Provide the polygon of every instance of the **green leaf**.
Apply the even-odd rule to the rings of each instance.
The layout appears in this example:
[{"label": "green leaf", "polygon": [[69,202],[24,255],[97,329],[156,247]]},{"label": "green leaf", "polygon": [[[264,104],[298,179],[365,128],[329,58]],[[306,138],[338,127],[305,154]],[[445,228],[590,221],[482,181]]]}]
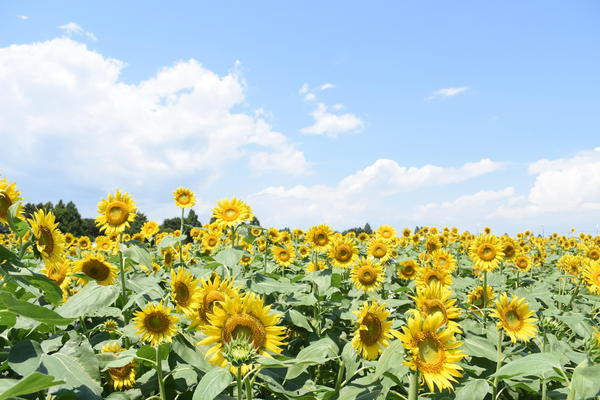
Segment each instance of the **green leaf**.
[{"label": "green leaf", "polygon": [[488,359],[493,361],[497,361],[497,351],[494,344],[486,339],[480,337],[474,336],[465,338],[463,347],[468,355],[475,357],[479,357]]},{"label": "green leaf", "polygon": [[297,311],[293,309],[291,309],[287,312],[289,320],[291,321],[293,325],[304,328],[305,329],[310,332],[314,331],[313,330],[307,319],[304,315]]},{"label": "green leaf", "polygon": [[241,259],[245,251],[232,248],[225,248],[218,253],[214,256],[214,260],[229,268],[230,269],[237,265]]},{"label": "green leaf", "polygon": [[114,285],[99,285],[94,281],[90,282],[74,295],[69,298],[64,304],[56,309],[62,315],[69,317],[93,316],[97,312],[110,305],[119,297],[119,288]]},{"label": "green leaf", "polygon": [[8,209],[7,218],[9,226],[12,232],[16,234],[20,239],[26,234],[29,229],[29,225],[24,221],[17,218],[17,213],[20,203],[13,203]]},{"label": "green leaf", "polygon": [[588,365],[586,361],[576,367],[573,373],[571,384],[576,394],[576,398],[584,399],[593,398],[600,394],[600,365]]},{"label": "green leaf", "polygon": [[66,382],[60,388],[72,390],[77,389],[80,393],[81,398],[86,398],[97,399],[102,392],[102,388],[99,382],[95,380],[89,375],[75,358],[65,354],[57,353],[50,355],[42,355],[40,368],[46,371],[51,375],[55,376],[59,376]]},{"label": "green leaf", "polygon": [[400,341],[396,340],[384,349],[377,363],[376,368],[375,375],[377,378],[381,377],[384,373],[389,371],[393,375],[400,378],[408,373],[408,367],[403,364],[404,356],[404,350]]},{"label": "green leaf", "polygon": [[33,372],[33,373],[23,378],[17,382],[7,390],[0,394],[0,400],[13,399],[18,396],[20,396],[35,393],[60,384],[64,383],[64,381],[55,381],[53,376],[44,375],[38,372]]},{"label": "green leaf", "polygon": [[31,274],[13,275],[14,278],[25,281],[43,292],[45,299],[49,302],[54,305],[59,304],[62,299],[63,295],[62,291],[58,285],[53,280],[49,278],[44,275],[33,273],[29,273]]},{"label": "green leaf", "polygon": [[157,245],[157,250],[160,251],[165,248],[172,247],[177,244],[181,242],[181,237],[176,237],[169,235],[165,237],[164,237],[162,241]]},{"label": "green leaf", "polygon": [[13,327],[16,323],[16,315],[5,309],[6,310],[0,310],[0,326],[2,326]]},{"label": "green leaf", "polygon": [[8,356],[8,363],[11,369],[22,376],[26,376],[34,372],[38,367],[40,363],[40,358],[43,353],[39,343],[29,340],[23,340],[12,347]]},{"label": "green leaf", "polygon": [[342,351],[342,360],[344,363],[346,371],[345,378],[348,382],[352,378],[358,369],[360,364],[359,358],[354,349],[351,342],[347,342]]},{"label": "green leaf", "polygon": [[547,353],[537,353],[528,355],[510,362],[502,367],[494,374],[491,376],[497,376],[502,379],[524,376],[531,376],[542,377],[542,375],[553,371],[553,368],[561,368],[559,354],[545,352]]},{"label": "green leaf", "polygon": [[122,245],[121,249],[123,256],[135,262],[135,263],[147,266],[148,268],[152,268],[152,258],[150,254],[147,250],[135,245],[129,247]]},{"label": "green leaf", "polygon": [[60,351],[60,353],[71,356],[77,360],[88,375],[94,379],[99,380],[100,378],[100,369],[99,362],[90,344],[87,339],[77,335],[77,337],[67,341]]},{"label": "green leaf", "polygon": [[45,307],[36,305],[16,299],[11,293],[4,292],[0,294],[0,303],[3,303],[7,310],[15,314],[30,318],[39,322],[55,326],[62,326],[67,325],[74,320],[70,318],[65,318],[58,314],[54,311]]},{"label": "green leaf", "polygon": [[337,356],[338,352],[337,346],[335,344],[331,339],[326,338],[315,342],[301,350],[298,354],[295,360],[289,362],[293,364],[288,369],[285,379],[288,380],[295,378],[305,371],[308,366],[322,363],[332,358]]},{"label": "green leaf", "polygon": [[467,381],[467,383],[457,389],[456,394],[456,399],[467,400],[480,400],[485,397],[488,392],[489,394],[490,387],[487,381],[483,379],[472,379]]},{"label": "green leaf", "polygon": [[212,400],[225,390],[234,379],[228,369],[218,367],[211,370],[203,376],[196,388],[193,395],[192,400]]}]

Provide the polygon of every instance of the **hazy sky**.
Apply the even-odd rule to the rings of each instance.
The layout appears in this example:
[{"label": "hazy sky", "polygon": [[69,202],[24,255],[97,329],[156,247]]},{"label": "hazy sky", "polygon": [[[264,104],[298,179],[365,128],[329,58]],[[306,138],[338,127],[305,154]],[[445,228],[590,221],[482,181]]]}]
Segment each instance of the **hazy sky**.
[{"label": "hazy sky", "polygon": [[395,226],[446,225],[472,230],[491,225],[497,233],[527,229],[566,232],[572,227],[595,234],[600,220],[600,5],[597,1],[409,2],[308,1],[296,2],[268,1],[175,2],[143,1],[59,1],[35,2],[3,1],[0,12],[0,174],[17,183],[27,202],[74,200],[84,216],[95,217],[97,201],[117,188],[130,192],[141,211],[156,220],[178,215],[171,193],[180,185],[196,191],[200,219],[206,222],[214,205],[220,198],[236,196],[250,203],[263,225],[301,227],[327,222],[340,230],[368,222],[374,227],[385,222]]}]

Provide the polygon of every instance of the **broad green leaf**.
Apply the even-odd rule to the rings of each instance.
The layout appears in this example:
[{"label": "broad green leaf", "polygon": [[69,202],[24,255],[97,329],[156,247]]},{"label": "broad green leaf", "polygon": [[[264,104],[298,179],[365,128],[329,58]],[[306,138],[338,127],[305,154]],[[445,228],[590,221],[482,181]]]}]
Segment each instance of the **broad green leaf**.
[{"label": "broad green leaf", "polygon": [[345,374],[345,378],[348,382],[352,378],[358,369],[360,364],[359,357],[353,347],[351,342],[347,342],[342,351],[342,360],[344,363],[346,371]]},{"label": "broad green leaf", "polygon": [[337,346],[330,339],[326,338],[315,342],[301,350],[298,354],[292,365],[288,369],[285,380],[294,379],[307,369],[309,365],[319,364],[324,362],[331,358],[337,356],[338,352]]},{"label": "broad green leaf", "polygon": [[305,329],[310,332],[314,331],[313,330],[313,329],[309,323],[307,318],[302,314],[294,309],[290,309],[287,313],[290,320],[295,326],[301,327]]},{"label": "broad green leaf", "polygon": [[0,295],[0,303],[3,303],[7,310],[15,314],[30,318],[39,322],[54,326],[55,325],[62,326],[67,325],[74,320],[70,318],[65,318],[48,308],[42,306],[36,305],[17,299],[11,294],[3,291]]},{"label": "broad green leaf", "polygon": [[503,366],[494,374],[491,376],[497,376],[502,379],[524,376],[533,376],[540,377],[544,374],[551,372],[555,368],[561,368],[559,354],[545,352],[547,353],[538,353],[532,354],[519,358],[508,363]]},{"label": "broad green leaf", "polygon": [[48,374],[55,376],[59,376],[66,382],[59,387],[71,390],[77,388],[80,392],[81,397],[94,399],[98,398],[102,391],[102,388],[99,382],[91,377],[74,357],[64,354],[57,353],[50,355],[42,354],[40,369],[48,372]]},{"label": "broad green leaf", "polygon": [[0,310],[0,326],[12,327],[15,325],[16,321],[16,315],[6,309],[2,310]]},{"label": "broad green leaf", "polygon": [[99,362],[88,340],[78,335],[78,338],[68,340],[59,352],[61,353],[70,356],[76,359],[89,376],[96,380],[100,380],[100,369]]},{"label": "broad green leaf", "polygon": [[40,358],[43,353],[40,344],[37,342],[29,340],[24,340],[11,347],[8,357],[8,363],[10,368],[22,376],[26,376],[34,372],[38,367],[40,362]]},{"label": "broad green leaf", "polygon": [[375,374],[377,378],[381,377],[384,373],[389,371],[391,374],[399,378],[407,374],[408,372],[408,367],[403,364],[404,356],[404,350],[401,341],[395,340],[388,346],[383,351],[377,363]]},{"label": "broad green leaf", "polygon": [[245,251],[232,248],[225,248],[219,252],[214,256],[214,260],[231,269],[238,264]]},{"label": "broad green leaf", "polygon": [[162,241],[157,245],[157,250],[160,251],[165,248],[172,247],[175,245],[180,243],[182,239],[181,237],[176,237],[169,235],[165,237],[164,237]]},{"label": "broad green leaf", "polygon": [[58,285],[52,280],[44,275],[32,273],[28,274],[19,275],[13,276],[17,279],[23,280],[42,291],[46,300],[52,304],[56,305],[59,304],[62,299],[63,295],[62,291]]},{"label": "broad green leaf", "polygon": [[490,386],[486,380],[482,379],[470,379],[462,386],[456,389],[456,399],[467,400],[479,400],[483,399],[490,390]]},{"label": "broad green leaf", "polygon": [[13,399],[17,397],[38,392],[57,385],[64,383],[64,381],[55,381],[55,378],[38,372],[34,372],[18,381],[8,389],[1,393],[0,394],[0,400]]},{"label": "broad green leaf", "polygon": [[192,400],[212,400],[225,390],[233,380],[232,375],[227,368],[215,367],[203,376],[196,388],[193,395]]},{"label": "broad green leaf", "polygon": [[133,261],[138,264],[144,265],[152,269],[152,257],[148,251],[136,245],[128,246],[121,245],[121,249],[123,256]]},{"label": "broad green leaf", "polygon": [[17,218],[17,213],[18,209],[21,204],[19,203],[14,203],[8,208],[7,217],[8,223],[11,230],[16,235],[20,238],[24,237],[28,230],[29,230],[29,226],[26,222],[21,220]]},{"label": "broad green leaf", "polygon": [[576,398],[583,399],[593,398],[600,394],[600,365],[588,365],[587,361],[582,363],[576,367],[573,373],[571,385],[575,390]]},{"label": "broad green leaf", "polygon": [[91,316],[102,309],[111,305],[119,297],[119,288],[115,285],[109,285],[103,286],[91,281],[74,295],[69,298],[64,304],[57,308],[57,312],[66,317],[72,317]]},{"label": "broad green leaf", "polygon": [[463,348],[467,354],[473,357],[479,357],[488,359],[493,361],[497,361],[497,351],[494,344],[486,339],[479,337],[471,335],[464,340]]}]

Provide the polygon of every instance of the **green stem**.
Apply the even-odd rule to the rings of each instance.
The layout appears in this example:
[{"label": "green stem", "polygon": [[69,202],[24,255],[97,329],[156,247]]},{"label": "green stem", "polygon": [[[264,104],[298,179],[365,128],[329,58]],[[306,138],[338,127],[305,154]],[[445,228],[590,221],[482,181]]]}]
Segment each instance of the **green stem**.
[{"label": "green stem", "polygon": [[[497,354],[497,359],[496,372],[499,370],[502,365],[503,358],[502,351],[503,332],[501,329],[498,333]],[[493,384],[493,391],[492,400],[496,400],[498,392],[499,380],[498,376],[497,375],[494,379]]]},{"label": "green stem", "polygon": [[122,304],[123,308],[122,312],[125,324],[126,326],[128,323],[128,316],[126,312],[125,306],[127,303],[126,285],[126,281],[124,265],[124,260],[122,252],[120,247],[122,240],[123,235],[121,232],[119,239],[119,265],[121,278],[122,294]]},{"label": "green stem", "polygon": [[[542,391],[541,400],[547,400],[547,382],[544,375],[542,377]],[[546,333],[544,329],[542,332],[542,353],[544,353],[546,349]]]},{"label": "green stem", "polygon": [[519,286],[520,282],[519,275],[519,271],[517,271],[516,276],[516,283],[515,288],[516,290]]},{"label": "green stem", "polygon": [[581,281],[581,276],[578,280],[577,285],[571,297],[567,307],[570,309],[574,300],[575,299],[579,292]]},{"label": "green stem", "polygon": [[487,308],[487,270],[484,270],[483,275],[483,290],[482,299],[483,303],[482,304],[482,308],[483,320],[484,328],[487,328],[487,317],[485,309]]},{"label": "green stem", "polygon": [[157,378],[159,386],[160,398],[162,400],[167,400],[164,383],[163,376],[162,365],[162,361],[160,357],[159,346],[156,346],[156,364]]},{"label": "green stem", "polygon": [[345,365],[343,361],[341,360],[340,359],[340,364],[339,366],[337,378],[336,380],[335,393],[339,393],[339,392],[341,388],[342,379],[344,375],[345,369]]},{"label": "green stem", "polygon": [[184,260],[183,257],[183,238],[184,218],[184,214],[185,210],[183,207],[181,210],[181,214],[180,233],[180,238],[181,238],[179,247],[180,253],[180,265],[185,266]]},{"label": "green stem", "polygon": [[418,371],[415,370],[410,372],[409,382],[408,399],[409,400],[417,400],[418,398]]},{"label": "green stem", "polygon": [[252,386],[251,382],[250,377],[248,374],[245,379],[246,397],[247,400],[251,400],[253,399],[252,392]]},{"label": "green stem", "polygon": [[243,390],[242,386],[241,367],[237,367],[236,379],[237,381],[237,400],[242,400],[242,394]]}]

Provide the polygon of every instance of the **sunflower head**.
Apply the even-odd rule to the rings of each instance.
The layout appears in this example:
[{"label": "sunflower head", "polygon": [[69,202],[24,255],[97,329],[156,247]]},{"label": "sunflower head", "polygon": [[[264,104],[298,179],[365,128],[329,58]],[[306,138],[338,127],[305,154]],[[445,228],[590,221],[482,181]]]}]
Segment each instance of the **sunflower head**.
[{"label": "sunflower head", "polygon": [[325,261],[321,260],[317,260],[316,262],[314,261],[310,261],[306,266],[306,271],[307,273],[317,271],[323,270],[327,268],[327,265]]},{"label": "sunflower head", "polygon": [[29,220],[33,234],[36,240],[35,246],[44,261],[51,264],[60,263],[64,255],[65,245],[64,236],[58,228],[58,224],[53,213],[42,210],[38,210],[33,214],[33,218]]},{"label": "sunflower head", "polygon": [[332,263],[336,266],[340,268],[348,268],[355,262],[358,257],[358,250],[353,241],[347,238],[342,237],[333,241],[329,250],[329,256]]},{"label": "sunflower head", "polygon": [[417,296],[415,299],[416,307],[424,317],[430,315],[440,315],[442,318],[442,323],[446,325],[452,332],[457,333],[461,332],[459,325],[454,320],[460,317],[460,311],[456,305],[456,299],[451,299],[452,291],[447,287],[438,282],[434,282],[429,285],[418,287]]},{"label": "sunflower head", "polygon": [[452,254],[447,251],[442,249],[438,249],[431,253],[431,261],[433,265],[436,269],[443,269],[451,272],[456,269],[456,259]]},{"label": "sunflower head", "polygon": [[[121,367],[111,368],[108,369],[108,377],[109,383],[113,385],[114,390],[123,390],[134,386],[136,381],[136,362],[133,361]],[[113,342],[103,346],[101,352],[104,353],[113,353],[117,357],[119,352],[124,350],[118,342]]]},{"label": "sunflower head", "polygon": [[188,208],[194,206],[196,202],[194,192],[189,189],[180,187],[176,189],[173,193],[174,199],[176,203],[177,207],[184,209],[184,208]]},{"label": "sunflower head", "polygon": [[[82,259],[76,262],[75,265],[74,272],[82,273],[86,275],[91,279],[95,280],[100,285],[110,285],[114,283],[118,272],[117,267],[106,261],[102,255],[89,253]],[[83,279],[79,279],[80,284],[86,284],[87,280]]]},{"label": "sunflower head", "polygon": [[312,227],[307,233],[307,239],[310,246],[315,250],[319,251],[323,251],[327,249],[330,245],[333,238],[333,230],[327,225],[318,225]]},{"label": "sunflower head", "polygon": [[229,278],[221,281],[221,277],[215,273],[208,279],[201,279],[200,284],[199,299],[199,303],[195,313],[192,316],[192,327],[200,327],[209,323],[208,319],[208,315],[213,313],[214,306],[219,302],[223,302],[228,297],[235,297],[239,296],[239,292],[237,288],[233,286],[233,280]]},{"label": "sunflower head", "polygon": [[171,290],[173,302],[176,304],[178,310],[182,311],[187,315],[191,315],[199,305],[200,297],[200,289],[197,281],[189,270],[179,267],[179,268],[171,270]]},{"label": "sunflower head", "polygon": [[531,317],[535,314],[530,309],[524,298],[514,296],[509,300],[507,294],[502,294],[499,299],[495,301],[495,307],[490,315],[498,319],[497,325],[499,329],[503,329],[510,337],[514,344],[517,340],[527,342],[537,334],[537,328],[535,323],[538,319]]},{"label": "sunflower head", "polygon": [[382,225],[377,229],[376,234],[378,235],[385,239],[391,239],[396,236],[396,231],[392,226],[388,225]]},{"label": "sunflower head", "polygon": [[213,208],[213,218],[215,218],[215,222],[224,228],[227,227],[233,227],[244,221],[250,221],[255,217],[249,205],[234,197],[231,199],[223,199],[217,203],[217,207]]},{"label": "sunflower head", "polygon": [[381,265],[370,260],[371,259],[362,258],[356,266],[351,270],[350,275],[354,285],[358,289],[367,292],[373,291],[379,288],[384,280],[384,271]]},{"label": "sunflower head", "polygon": [[521,255],[516,256],[513,261],[514,265],[519,271],[526,272],[530,270],[532,266],[532,263],[531,258],[524,254],[519,254]]},{"label": "sunflower head", "polygon": [[590,293],[600,295],[600,262],[594,261],[588,261],[586,265],[583,270],[583,280],[588,289]]},{"label": "sunflower head", "polygon": [[282,246],[284,247],[274,246],[271,249],[273,257],[277,264],[283,267],[286,267],[290,265],[294,262],[295,253],[292,247]]},{"label": "sunflower head", "polygon": [[377,259],[378,261],[383,262],[387,261],[390,257],[390,251],[391,249],[389,244],[386,240],[379,238],[373,238],[369,243],[367,251],[368,255]]},{"label": "sunflower head", "polygon": [[492,303],[495,296],[495,293],[491,287],[487,284],[486,289],[485,303],[484,305],[483,286],[478,286],[474,288],[468,293],[467,298],[467,303],[471,305],[473,309],[477,310],[480,309],[489,307]]},{"label": "sunflower head", "polygon": [[469,255],[478,269],[485,271],[490,271],[496,269],[504,257],[500,240],[496,236],[490,235],[483,235],[477,237],[471,244],[469,251]]},{"label": "sunflower head", "polygon": [[148,239],[152,238],[155,234],[159,232],[159,226],[157,222],[153,221],[148,221],[142,226],[141,231],[142,235],[147,239]]},{"label": "sunflower head", "polygon": [[157,346],[164,342],[171,342],[173,337],[177,332],[177,323],[180,319],[171,313],[172,308],[163,306],[162,301],[158,304],[152,303],[147,304],[142,310],[134,313],[133,323],[134,323],[138,333],[143,341],[148,342],[153,346]]},{"label": "sunflower head", "polygon": [[102,199],[98,204],[98,213],[100,214],[96,219],[96,224],[100,229],[108,234],[113,233],[121,233],[130,226],[130,223],[134,221],[137,215],[135,214],[136,208],[135,203],[129,194],[121,191],[117,189],[115,195],[111,194],[108,194],[107,199]]},{"label": "sunflower head", "polygon": [[[16,188],[16,183],[10,183],[3,177],[0,181],[0,224],[8,225],[8,210],[12,205],[21,201],[21,194]],[[22,219],[23,217],[23,206],[19,205],[17,208],[17,218]]]},{"label": "sunflower head", "polygon": [[416,278],[419,269],[419,265],[416,260],[412,259],[410,260],[403,261],[398,264],[397,273],[400,278],[406,280],[412,280]]},{"label": "sunflower head", "polygon": [[357,318],[357,327],[352,340],[352,345],[358,355],[367,360],[375,360],[381,352],[383,348],[388,346],[388,340],[392,338],[397,332],[391,329],[392,321],[387,320],[390,314],[383,304],[379,304],[372,300],[371,303],[365,302],[359,310],[354,312]]},{"label": "sunflower head", "polygon": [[423,267],[419,269],[416,281],[418,287],[422,287],[430,285],[437,282],[443,285],[448,286],[452,283],[452,276],[449,271],[430,267]]},{"label": "sunflower head", "polygon": [[55,281],[58,286],[62,289],[63,293],[66,293],[71,282],[71,277],[72,267],[70,261],[63,261],[56,264],[47,265],[40,271],[49,278]]}]

